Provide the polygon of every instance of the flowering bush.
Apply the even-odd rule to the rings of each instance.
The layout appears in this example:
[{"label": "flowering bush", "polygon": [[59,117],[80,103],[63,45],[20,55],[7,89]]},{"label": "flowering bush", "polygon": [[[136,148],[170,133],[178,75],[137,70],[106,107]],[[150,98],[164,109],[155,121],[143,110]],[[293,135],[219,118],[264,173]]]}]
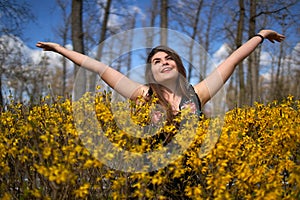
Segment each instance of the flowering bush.
[{"label": "flowering bush", "polygon": [[[101,152],[101,145],[95,143],[98,132],[93,129],[89,137],[81,136],[80,130],[75,126],[88,122],[78,115],[75,124],[73,110],[85,104],[74,104],[68,99],[46,97],[37,105],[26,106],[22,104],[12,102],[1,115],[0,122],[0,198],[5,199],[125,199],[129,198],[148,199],[243,199],[300,199],[300,102],[289,97],[283,102],[273,102],[267,105],[256,103],[254,107],[237,108],[227,112],[221,130],[215,130],[219,135],[217,144],[205,152],[205,147],[207,132],[219,119],[203,119],[199,121],[194,141],[180,158],[163,168],[150,172],[125,172],[108,167],[98,159],[94,152]],[[124,132],[117,129],[111,109],[109,94],[100,94],[95,100],[94,109],[101,128],[110,141],[121,147],[126,148],[132,144],[132,140],[124,137]],[[89,139],[94,144],[93,149],[85,147]],[[139,150],[136,142],[134,151],[145,151],[144,147]],[[166,125],[165,130],[175,130],[171,125]],[[107,155],[100,156],[112,157],[116,155]]]}]

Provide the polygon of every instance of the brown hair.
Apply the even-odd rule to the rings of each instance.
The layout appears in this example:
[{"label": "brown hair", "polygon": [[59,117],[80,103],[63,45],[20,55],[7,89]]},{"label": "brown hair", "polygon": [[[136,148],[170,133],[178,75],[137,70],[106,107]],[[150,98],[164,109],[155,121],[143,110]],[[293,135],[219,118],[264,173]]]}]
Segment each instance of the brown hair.
[{"label": "brown hair", "polygon": [[186,78],[186,71],[184,67],[183,63],[179,55],[172,49],[168,47],[164,46],[158,46],[154,48],[153,48],[149,54],[147,60],[147,65],[145,73],[145,77],[148,84],[150,88],[150,93],[154,93],[155,95],[158,99],[159,104],[163,106],[166,109],[167,113],[167,119],[170,123],[174,117],[175,117],[172,111],[172,108],[167,100],[166,100],[163,95],[163,91],[167,89],[166,88],[160,84],[159,84],[155,81],[154,76],[151,69],[151,60],[154,55],[159,52],[164,52],[168,54],[175,62],[176,63],[179,74],[176,84],[176,89],[178,89],[183,96],[187,96],[188,92],[187,93],[188,84]]}]

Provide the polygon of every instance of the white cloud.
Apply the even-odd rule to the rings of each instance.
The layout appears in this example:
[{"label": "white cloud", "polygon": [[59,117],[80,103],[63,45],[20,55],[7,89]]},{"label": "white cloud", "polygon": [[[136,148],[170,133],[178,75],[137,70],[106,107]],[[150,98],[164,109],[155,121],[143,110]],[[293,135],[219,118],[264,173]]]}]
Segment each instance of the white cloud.
[{"label": "white cloud", "polygon": [[[261,52],[260,63],[263,68],[261,70],[261,75],[266,81],[271,80],[271,66],[278,63],[278,57],[275,56],[277,55],[273,55],[268,52],[263,51]],[[290,55],[286,55],[284,59],[281,63],[282,63],[282,67],[285,69],[286,66],[289,66],[290,70],[300,70],[300,64],[299,66],[300,58],[299,60],[300,50],[300,43],[297,43],[292,51]],[[287,71],[286,71],[287,73],[289,72]]]},{"label": "white cloud", "polygon": [[272,62],[272,57],[268,52],[262,51],[260,55],[260,64],[263,66],[270,66]]},{"label": "white cloud", "polygon": [[[52,52],[43,51],[42,49],[32,49],[27,46],[20,38],[11,36],[4,35],[0,37],[0,49],[3,53],[7,49],[8,55],[9,56],[5,58],[13,59],[15,53],[20,52],[22,53],[22,58],[26,59],[31,61],[31,63],[24,63],[27,65],[22,67],[30,66],[39,67],[43,57],[47,55],[48,59],[49,65],[47,66],[49,70],[54,70],[58,67],[62,67],[61,61],[62,57],[62,56],[56,53]],[[71,61],[67,61],[67,65],[70,70],[73,70],[73,65]],[[67,48],[72,49],[72,45],[67,45]],[[1,48],[5,48],[6,49],[1,49]]]},{"label": "white cloud", "polygon": [[291,68],[294,69],[300,70],[300,63],[299,65],[300,61],[300,42],[296,44],[291,54],[291,57],[293,60]]},{"label": "white cloud", "polygon": [[215,64],[216,63],[218,65],[223,61],[229,56],[229,53],[231,50],[228,44],[224,43],[212,56],[212,58]]},{"label": "white cloud", "polygon": [[12,55],[12,56],[16,53],[20,52],[26,55],[30,50],[24,43],[20,38],[10,35],[4,35],[0,37],[0,49],[3,53],[4,52],[8,53],[8,56]]}]

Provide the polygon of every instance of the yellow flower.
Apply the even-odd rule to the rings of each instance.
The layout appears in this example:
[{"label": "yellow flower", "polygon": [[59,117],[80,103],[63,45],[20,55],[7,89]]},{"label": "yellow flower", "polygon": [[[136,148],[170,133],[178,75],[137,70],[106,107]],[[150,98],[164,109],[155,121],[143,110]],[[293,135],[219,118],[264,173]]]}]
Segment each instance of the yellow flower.
[{"label": "yellow flower", "polygon": [[89,191],[90,185],[89,183],[86,183],[84,184],[78,188],[79,189],[74,190],[75,197],[80,198],[84,198],[88,195]]},{"label": "yellow flower", "polygon": [[[98,93],[94,99],[89,93],[77,102],[73,102],[69,99],[46,97],[38,104],[27,107],[21,104],[12,103],[7,110],[0,113],[0,173],[3,178],[0,188],[0,192],[2,199],[9,199],[18,195],[23,198],[32,198],[55,199],[54,194],[59,195],[61,191],[66,191],[66,195],[71,199],[81,198],[114,199],[138,198],[143,199],[168,199],[170,195],[176,195],[176,191],[193,199],[295,199],[299,197],[300,189],[299,145],[300,137],[300,102],[290,96],[282,102],[277,101],[267,104],[256,103],[251,107],[237,108],[227,112],[224,121],[222,128],[217,127],[223,119],[203,119],[195,124],[192,120],[187,122],[181,135],[176,136],[176,129],[174,125],[162,126],[157,132],[162,131],[173,134],[178,145],[186,145],[187,151],[174,162],[162,169],[150,173],[131,173],[115,170],[106,166],[102,159],[111,161],[119,156],[114,152],[109,151],[105,155],[101,152],[107,151],[106,146],[99,141],[102,136],[110,139],[119,150],[133,146],[127,134],[135,128],[130,127],[121,130],[114,121],[117,117],[128,120],[119,122],[124,125],[129,119],[135,122],[134,125],[143,127],[149,123],[149,109],[155,108],[150,104],[131,105],[133,110],[119,110],[117,114],[112,112],[112,105],[110,101],[111,93]],[[99,122],[101,130],[84,130],[76,129],[77,125],[82,125],[90,123],[90,118],[85,115],[91,113],[95,114]],[[149,158],[154,163],[161,159],[147,143],[146,139],[141,141],[141,145],[137,144],[133,149],[142,153],[145,149],[155,153]],[[190,129],[197,124],[194,142],[190,145],[186,142],[190,136]],[[124,157],[129,163],[132,158],[127,150]],[[76,110],[82,110],[77,116],[71,114]],[[179,124],[182,119],[178,117],[174,120]],[[130,108],[127,101],[125,105],[116,105]],[[10,190],[18,185],[18,191]],[[157,145],[159,149],[164,149],[163,145]],[[138,136],[143,135],[139,129]],[[86,102],[93,102],[89,106]],[[137,113],[130,111],[144,111]],[[150,165],[143,168],[150,169]],[[130,117],[129,114],[137,114]]]}]

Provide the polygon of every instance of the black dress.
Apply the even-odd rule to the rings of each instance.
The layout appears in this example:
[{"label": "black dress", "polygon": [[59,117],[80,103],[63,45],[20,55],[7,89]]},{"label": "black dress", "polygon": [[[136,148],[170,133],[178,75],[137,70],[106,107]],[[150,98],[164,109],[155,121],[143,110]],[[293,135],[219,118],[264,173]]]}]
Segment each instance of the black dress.
[{"label": "black dress", "polygon": [[[165,167],[156,171],[149,172],[149,175],[153,177],[158,173],[168,177],[164,182],[163,186],[158,187],[150,183],[148,189],[152,190],[165,196],[171,199],[189,199],[185,194],[184,190],[188,184],[193,181],[194,174],[190,171],[186,170],[184,174],[179,177],[173,178],[174,170],[174,165],[176,169],[176,165],[173,164],[170,164]],[[184,110],[186,107],[190,107],[190,113],[197,117],[199,121],[203,115],[201,109],[201,105],[200,100],[194,89],[192,85],[189,85],[187,90],[189,95],[182,97],[179,107],[180,111]],[[172,139],[172,137],[167,140],[168,134],[164,134],[163,132],[156,135],[152,139],[157,143],[162,143],[167,146]],[[189,156],[184,155],[179,162],[180,162],[182,168],[188,168],[188,164]],[[177,130],[176,134],[180,134],[180,130],[183,126],[181,125],[186,123],[184,119],[177,127]],[[148,92],[152,95],[152,91]],[[155,147],[151,150],[155,151]],[[175,149],[170,149],[171,152]],[[189,131],[195,131],[194,129]],[[174,145],[173,148],[177,148]]]}]

